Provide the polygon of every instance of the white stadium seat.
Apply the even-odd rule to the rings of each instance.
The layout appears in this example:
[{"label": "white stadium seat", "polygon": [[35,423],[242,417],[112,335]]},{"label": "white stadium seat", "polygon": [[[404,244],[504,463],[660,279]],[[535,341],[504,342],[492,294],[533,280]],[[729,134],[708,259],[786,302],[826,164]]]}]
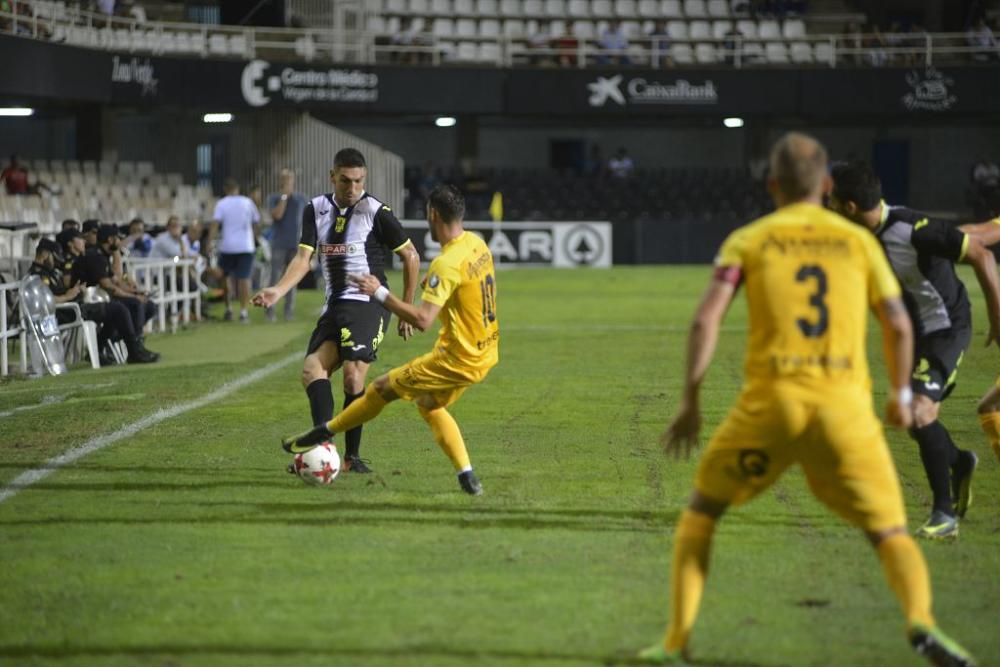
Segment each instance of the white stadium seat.
[{"label": "white stadium seat", "polygon": [[544,4],[542,0],[524,0],[523,7],[523,15],[529,17],[538,17],[544,15]]},{"label": "white stadium seat", "polygon": [[695,61],[701,64],[713,64],[719,61],[717,50],[713,44],[703,43],[698,43],[695,48]]},{"label": "white stadium seat", "polygon": [[573,22],[571,29],[573,36],[579,39],[591,40],[595,38],[594,24],[588,20],[577,20]]},{"label": "white stadium seat", "polygon": [[521,17],[523,14],[523,8],[521,0],[500,0],[500,9],[499,7],[500,14],[506,17]]},{"label": "white stadium seat", "polygon": [[755,21],[747,19],[742,19],[736,22],[736,27],[742,34],[745,39],[758,39],[758,29],[757,24]]},{"label": "white stadium seat", "polygon": [[590,14],[590,7],[592,3],[587,0],[569,0],[567,11],[569,16],[575,18],[587,18]]},{"label": "white stadium seat", "polygon": [[505,19],[503,26],[503,34],[507,37],[514,38],[518,38],[522,37],[526,34],[524,21],[521,19]]},{"label": "white stadium seat", "polygon": [[672,20],[667,23],[667,33],[670,39],[677,40],[683,40],[688,38],[688,24],[683,21]]},{"label": "white stadium seat", "polygon": [[638,7],[638,13],[640,17],[654,19],[660,17],[659,4],[656,0],[640,0]]},{"label": "white stadium seat", "polygon": [[637,17],[638,13],[635,0],[615,0],[614,10],[617,16],[624,19]]},{"label": "white stadium seat", "polygon": [[475,37],[477,33],[476,21],[474,19],[462,18],[455,21],[455,34],[457,37],[468,38]]},{"label": "white stadium seat", "polygon": [[700,20],[696,20],[689,23],[689,35],[691,39],[699,39],[706,40],[712,38],[712,34],[711,27],[708,21]]},{"label": "white stadium seat", "polygon": [[692,47],[688,44],[673,44],[670,49],[671,57],[674,62],[678,64],[690,64],[694,62],[694,56]]},{"label": "white stadium seat", "polygon": [[712,34],[714,39],[719,40],[724,39],[726,34],[733,28],[733,22],[726,20],[717,20],[712,22]]},{"label": "white stadium seat", "polygon": [[482,62],[490,64],[499,64],[500,58],[500,48],[498,43],[494,42],[484,42],[480,44],[479,49],[478,59]]},{"label": "white stadium seat", "polygon": [[[477,14],[473,0],[455,0],[453,10],[454,15],[472,15]],[[488,12],[491,14],[494,12]]]},{"label": "white stadium seat", "polygon": [[611,0],[593,0],[591,10],[592,16],[599,18],[609,17],[613,15],[613,4]]},{"label": "white stadium seat", "polygon": [[707,6],[706,8],[705,0],[684,0],[684,13],[687,18],[704,18],[708,17]]},{"label": "white stadium seat", "polygon": [[793,63],[805,64],[806,63],[813,63],[813,50],[809,43],[802,42],[793,42],[790,46],[790,58]]},{"label": "white stadium seat", "polygon": [[784,22],[782,35],[787,40],[796,40],[806,38],[806,27],[804,21],[797,19],[789,19]]},{"label": "white stadium seat", "polygon": [[677,18],[683,18],[684,15],[682,9],[681,0],[661,0],[660,9],[660,15],[664,18],[668,19]]},{"label": "white stadium seat", "polygon": [[[476,4],[476,13],[481,16],[495,16],[498,12],[497,0],[479,0]],[[457,6],[458,0],[456,0],[456,13],[460,13]]]},{"label": "white stadium seat", "polygon": [[814,58],[817,63],[827,64],[832,66],[834,63],[834,48],[829,42],[817,42],[814,47]]},{"label": "white stadium seat", "polygon": [[479,52],[477,46],[474,42],[459,42],[457,46],[456,56],[456,60],[465,61],[474,61],[478,59]]},{"label": "white stadium seat", "polygon": [[432,0],[430,10],[432,14],[447,16],[452,14],[453,8],[451,0]]},{"label": "white stadium seat", "polygon": [[760,21],[758,25],[758,34],[760,39],[767,40],[781,40],[781,31],[779,23],[774,20],[766,19]]},{"label": "white stadium seat", "polygon": [[409,5],[409,11],[414,14],[424,14],[428,13],[430,9],[429,0],[410,0]]},{"label": "white stadium seat", "polygon": [[479,36],[486,38],[497,38],[500,34],[500,22],[496,19],[488,18],[486,19],[482,19],[479,23]]},{"label": "white stadium seat", "polygon": [[786,45],[782,42],[770,42],[765,46],[766,58],[768,62],[778,64],[784,64],[789,62],[789,57]]},{"label": "white stadium seat", "polygon": [[545,0],[545,14],[549,16],[549,17],[558,18],[565,16],[566,12],[565,4],[564,0]]},{"label": "white stadium seat", "polygon": [[437,18],[433,20],[432,29],[432,35],[439,37],[451,37],[454,31],[454,21],[449,18]]},{"label": "white stadium seat", "polygon": [[406,0],[386,0],[385,13],[392,14],[399,14],[407,12],[407,4]]}]

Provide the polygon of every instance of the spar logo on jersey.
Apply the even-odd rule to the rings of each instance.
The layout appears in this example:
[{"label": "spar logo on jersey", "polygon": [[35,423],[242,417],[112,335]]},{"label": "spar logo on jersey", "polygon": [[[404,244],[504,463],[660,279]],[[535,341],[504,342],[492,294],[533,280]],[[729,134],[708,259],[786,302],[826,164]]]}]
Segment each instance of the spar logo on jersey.
[{"label": "spar logo on jersey", "polygon": [[364,249],[363,245],[354,243],[344,244],[339,244],[321,243],[319,246],[319,254],[322,256],[355,256],[363,253]]},{"label": "spar logo on jersey", "polygon": [[954,85],[954,81],[935,68],[929,67],[923,71],[913,70],[906,75],[906,82],[913,89],[902,96],[902,104],[907,110],[940,111],[947,111],[957,103],[957,96],[949,89]]},{"label": "spar logo on jersey", "polygon": [[668,82],[651,81],[643,77],[633,77],[623,84],[624,76],[620,74],[610,77],[598,76],[596,81],[586,84],[590,92],[588,103],[591,107],[603,107],[611,101],[620,106],[633,105],[661,105],[718,104],[718,92],[713,80],[706,80],[702,83],[693,83],[685,79],[679,79]]}]

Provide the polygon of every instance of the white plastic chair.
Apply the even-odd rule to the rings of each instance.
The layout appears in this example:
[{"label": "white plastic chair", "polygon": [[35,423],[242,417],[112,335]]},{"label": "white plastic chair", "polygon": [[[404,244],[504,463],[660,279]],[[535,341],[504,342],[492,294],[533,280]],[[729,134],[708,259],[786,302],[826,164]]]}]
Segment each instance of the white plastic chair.
[{"label": "white plastic chair", "polygon": [[619,17],[625,19],[633,19],[638,16],[638,11],[635,0],[615,0],[615,14]]},{"label": "white plastic chair", "polygon": [[730,8],[726,0],[708,0],[707,7],[707,12],[710,17],[717,18],[728,18],[730,15]]},{"label": "white plastic chair", "polygon": [[667,19],[679,19],[684,17],[680,0],[661,0],[660,7],[660,17]]},{"label": "white plastic chair", "polygon": [[638,7],[638,15],[643,18],[655,19],[660,17],[660,10],[658,0],[640,0]]},{"label": "white plastic chair", "polygon": [[691,21],[689,25],[689,35],[691,39],[698,39],[707,40],[712,38],[712,32],[711,27],[708,21],[700,20]]},{"label": "white plastic chair", "polygon": [[569,0],[567,8],[567,12],[569,16],[577,19],[589,17],[590,13],[591,5],[596,3],[589,2],[586,0]]},{"label": "white plastic chair", "polygon": [[506,17],[520,17],[524,15],[523,8],[521,0],[500,0],[500,9],[499,7],[500,14]]},{"label": "white plastic chair", "polygon": [[479,36],[486,38],[497,38],[500,34],[500,24],[497,19],[489,18],[487,19],[483,19],[479,21]]},{"label": "white plastic chair", "polygon": [[704,18],[708,17],[707,6],[706,8],[705,0],[684,0],[684,15],[688,18]]},{"label": "white plastic chair", "polygon": [[781,40],[781,29],[779,24],[776,20],[766,19],[760,21],[758,24],[758,35],[761,40]]},{"label": "white plastic chair", "polygon": [[687,44],[673,44],[670,48],[671,57],[674,62],[680,64],[692,64],[694,61],[694,54],[691,45]]},{"label": "white plastic chair", "polygon": [[666,27],[669,38],[673,40],[682,40],[687,39],[689,34],[688,29],[688,24],[683,21],[672,20],[668,22]]},{"label": "white plastic chair", "polygon": [[789,19],[784,22],[782,33],[783,37],[788,41],[806,38],[806,27],[805,22],[800,19]]},{"label": "white plastic chair", "polygon": [[785,64],[789,63],[789,56],[787,46],[782,42],[768,42],[765,48],[766,58],[769,63],[778,64]]},{"label": "white plastic chair", "polygon": [[700,64],[713,64],[719,62],[718,52],[716,48],[713,44],[705,43],[698,43],[695,47],[695,60]]},{"label": "white plastic chair", "polygon": [[809,43],[803,42],[793,42],[789,48],[791,62],[798,64],[809,64],[813,62],[813,50]]}]

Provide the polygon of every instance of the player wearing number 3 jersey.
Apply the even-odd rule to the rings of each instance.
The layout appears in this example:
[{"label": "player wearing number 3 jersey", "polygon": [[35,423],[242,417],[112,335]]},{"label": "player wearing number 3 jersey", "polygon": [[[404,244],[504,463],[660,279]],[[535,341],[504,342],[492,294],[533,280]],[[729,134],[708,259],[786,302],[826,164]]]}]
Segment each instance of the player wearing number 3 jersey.
[{"label": "player wearing number 3 jersey", "polygon": [[460,430],[446,408],[460,397],[468,387],[482,381],[498,360],[499,332],[496,310],[496,284],[492,254],[481,238],[464,230],[462,224],[465,207],[462,195],[452,186],[439,186],[429,195],[427,212],[432,238],[442,245],[441,254],[432,261],[423,284],[422,304],[417,308],[395,297],[374,276],[352,276],[360,292],[371,295],[402,320],[424,331],[438,318],[442,326],[433,350],[382,376],[369,385],[363,397],[353,403],[332,420],[298,436],[283,440],[283,448],[293,453],[307,450],[338,432],[350,429],[377,416],[388,402],[401,398],[415,403],[421,415],[431,428],[437,442],[454,464],[460,485],[468,493],[478,496],[483,490],[473,471]]},{"label": "player wearing number 3 jersey", "polygon": [[[699,390],[711,360],[722,321],[739,285],[743,285],[750,315],[744,385],[738,401],[713,436],[699,463],[690,504],[681,516],[675,532],[670,625],[662,642],[639,653],[642,659],[656,663],[679,662],[686,651],[706,579],[712,537],[718,520],[730,505],[746,502],[770,487],[789,466],[800,465],[814,494],[832,510],[865,532],[877,551],[887,578],[904,609],[911,645],[937,665],[971,665],[972,659],[936,627],[931,613],[929,576],[923,556],[908,533],[900,486],[880,423],[874,414],[865,345],[868,309],[874,310],[880,319],[892,393],[887,408],[887,420],[896,427],[909,426],[911,391],[908,385],[913,339],[899,287],[877,241],[862,229],[821,207],[821,198],[831,188],[825,149],[811,137],[793,133],[781,138],[772,152],[769,188],[778,210],[732,233],[720,249],[714,279],[695,316],[688,339],[688,361],[681,406],[663,438],[667,453],[688,455],[697,441],[700,425]],[[774,655],[764,662],[782,661]]]}]

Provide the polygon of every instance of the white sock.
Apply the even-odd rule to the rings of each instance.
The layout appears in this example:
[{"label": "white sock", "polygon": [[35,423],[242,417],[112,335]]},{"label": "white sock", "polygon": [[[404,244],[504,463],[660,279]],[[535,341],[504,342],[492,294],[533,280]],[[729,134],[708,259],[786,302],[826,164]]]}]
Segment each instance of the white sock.
[{"label": "white sock", "polygon": [[458,474],[460,475],[467,472],[471,472],[473,468],[472,468],[471,464],[467,466],[463,467],[459,473]]}]

